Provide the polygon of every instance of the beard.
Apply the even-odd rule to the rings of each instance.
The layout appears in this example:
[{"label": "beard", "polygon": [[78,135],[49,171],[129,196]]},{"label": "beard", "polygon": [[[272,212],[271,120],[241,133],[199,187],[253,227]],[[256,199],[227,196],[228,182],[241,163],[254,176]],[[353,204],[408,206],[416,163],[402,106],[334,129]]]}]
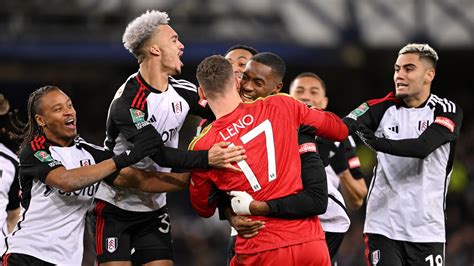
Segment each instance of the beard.
[{"label": "beard", "polygon": [[408,94],[406,93],[397,93],[396,91],[395,96],[396,98],[400,100],[402,100],[408,97]]}]

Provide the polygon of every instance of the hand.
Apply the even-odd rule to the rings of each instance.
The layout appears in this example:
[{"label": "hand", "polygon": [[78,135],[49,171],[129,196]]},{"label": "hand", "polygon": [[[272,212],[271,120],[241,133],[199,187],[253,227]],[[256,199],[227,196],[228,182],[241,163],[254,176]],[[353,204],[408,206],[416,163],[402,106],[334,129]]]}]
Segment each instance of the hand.
[{"label": "hand", "polygon": [[263,221],[255,221],[247,217],[243,216],[239,216],[234,214],[229,217],[229,222],[237,231],[239,235],[240,236],[247,239],[250,238],[255,237],[264,226],[265,222]]},{"label": "hand", "polygon": [[371,150],[376,151],[386,152],[390,150],[390,144],[387,139],[383,138],[380,138],[376,137],[372,130],[371,130],[364,125],[363,124],[359,124],[356,131],[355,132],[366,146],[370,148]]},{"label": "hand", "polygon": [[121,169],[134,164],[138,162],[144,158],[155,153],[159,150],[160,144],[155,138],[141,138],[136,141],[131,149],[127,150],[121,154],[117,155],[112,158],[116,165],[117,170]]},{"label": "hand", "polygon": [[233,170],[241,173],[240,169],[231,165],[231,162],[237,162],[246,159],[245,151],[242,146],[235,146],[227,147],[231,144],[228,142],[220,142],[213,145],[213,147],[209,150],[208,155],[208,161],[210,166],[217,168],[225,168]]},{"label": "hand", "polygon": [[228,195],[232,196],[231,201],[231,205],[234,212],[238,215],[251,215],[250,209],[250,205],[253,200],[253,197],[246,192],[244,191],[231,191]]}]

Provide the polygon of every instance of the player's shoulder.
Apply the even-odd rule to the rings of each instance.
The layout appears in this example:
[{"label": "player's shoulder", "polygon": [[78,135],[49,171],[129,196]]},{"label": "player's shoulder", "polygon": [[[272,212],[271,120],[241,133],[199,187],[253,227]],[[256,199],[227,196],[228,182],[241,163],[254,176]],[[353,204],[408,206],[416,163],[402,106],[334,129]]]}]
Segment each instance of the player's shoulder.
[{"label": "player's shoulder", "polygon": [[76,147],[80,148],[93,149],[99,151],[107,151],[107,149],[101,146],[96,145],[88,142],[81,137],[79,136],[77,136],[74,140]]},{"label": "player's shoulder", "polygon": [[180,91],[197,93],[197,89],[196,85],[189,81],[182,79],[177,79],[171,76],[169,76],[169,83],[175,90]]},{"label": "player's shoulder", "polygon": [[36,136],[21,148],[19,155],[20,163],[27,161],[31,162],[32,160],[38,163],[42,162],[46,162],[53,161],[49,149],[50,145],[44,136]]},{"label": "player's shoulder", "polygon": [[381,98],[376,98],[365,101],[369,108],[370,107],[377,105],[384,104],[392,105],[399,104],[400,102],[400,100],[396,98],[394,92],[389,92],[388,94]]},{"label": "player's shoulder", "polygon": [[200,133],[200,134],[193,138],[188,147],[188,150],[208,150],[209,148],[209,142],[208,144],[206,140],[212,134],[208,133],[211,132],[212,127],[212,123],[211,123],[203,129]]},{"label": "player's shoulder", "polygon": [[441,97],[434,94],[431,94],[428,100],[427,104],[430,108],[434,109],[438,112],[449,113],[457,113],[462,114],[462,110],[460,106],[454,102],[446,98]]}]

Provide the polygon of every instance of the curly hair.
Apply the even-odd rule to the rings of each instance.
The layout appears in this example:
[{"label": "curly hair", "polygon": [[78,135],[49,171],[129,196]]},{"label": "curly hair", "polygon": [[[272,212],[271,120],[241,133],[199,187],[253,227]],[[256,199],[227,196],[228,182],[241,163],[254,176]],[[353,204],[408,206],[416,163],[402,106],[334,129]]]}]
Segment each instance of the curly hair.
[{"label": "curly hair", "polygon": [[147,10],[147,11],[132,21],[128,24],[123,35],[122,40],[125,48],[130,52],[138,59],[140,60],[142,53],[141,49],[146,42],[150,39],[157,28],[161,25],[168,25],[170,18],[169,20],[168,13],[154,10]]}]

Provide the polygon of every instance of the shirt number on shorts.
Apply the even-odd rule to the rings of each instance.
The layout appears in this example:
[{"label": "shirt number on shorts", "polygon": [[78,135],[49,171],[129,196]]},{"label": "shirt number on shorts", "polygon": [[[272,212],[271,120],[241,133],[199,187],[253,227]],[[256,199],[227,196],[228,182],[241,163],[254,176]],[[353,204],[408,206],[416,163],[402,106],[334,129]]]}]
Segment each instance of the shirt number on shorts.
[{"label": "shirt number on shorts", "polygon": [[441,255],[437,255],[435,258],[433,254],[431,254],[425,258],[425,262],[429,262],[429,264],[430,266],[434,266],[436,262],[436,266],[442,266],[443,264],[443,259]]},{"label": "shirt number on shorts", "polygon": [[[267,155],[268,167],[268,181],[270,182],[276,179],[276,169],[275,150],[273,132],[271,123],[268,119],[263,122],[242,136],[241,136],[240,140],[245,144],[252,140],[260,134],[265,134]],[[254,173],[248,164],[245,160],[240,160],[237,164],[243,172],[254,192],[260,190],[261,186],[256,177]],[[228,146],[235,146],[233,143]]]},{"label": "shirt number on shorts", "polygon": [[157,228],[160,232],[165,234],[169,232],[170,230],[170,225],[168,213],[165,213],[161,215],[157,218],[161,219],[161,226]]}]

